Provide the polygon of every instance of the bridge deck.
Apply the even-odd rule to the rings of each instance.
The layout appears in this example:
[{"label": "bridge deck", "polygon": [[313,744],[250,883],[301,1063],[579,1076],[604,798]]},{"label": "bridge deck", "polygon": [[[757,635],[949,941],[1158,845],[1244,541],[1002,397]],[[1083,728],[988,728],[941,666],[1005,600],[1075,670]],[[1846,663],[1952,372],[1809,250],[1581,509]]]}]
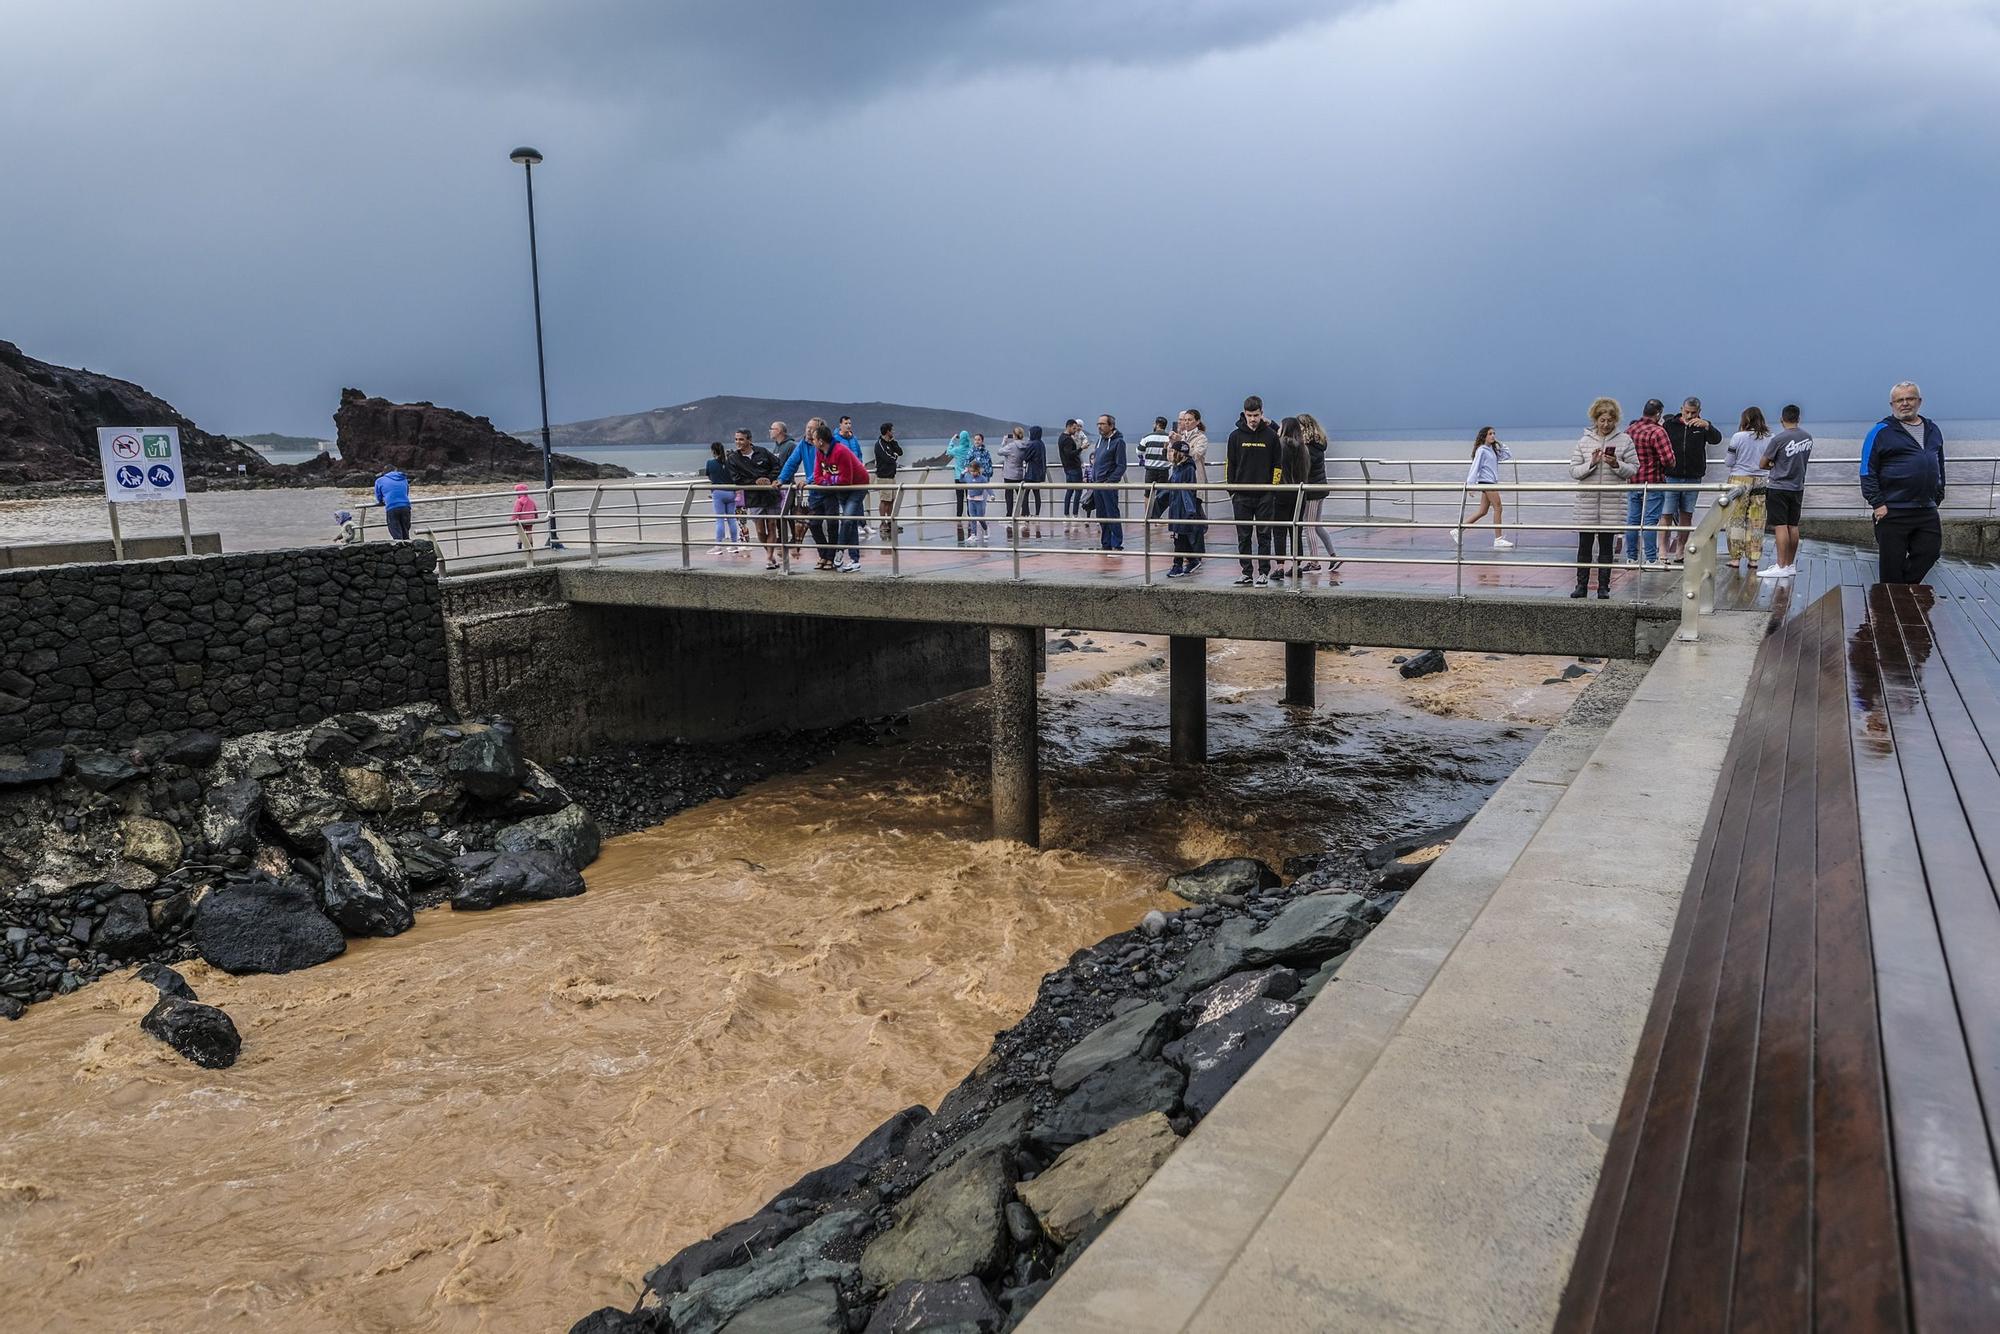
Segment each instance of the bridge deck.
[{"label": "bridge deck", "polygon": [[1559,1323],[1559,1329],[1863,1328],[1960,1330],[1990,1326],[2000,1297],[2000,978],[1991,963],[2000,947],[2000,767],[2000,571],[1954,564],[1933,589],[1850,584],[1781,609],[1792,614],[1765,645],[1658,984]]}]

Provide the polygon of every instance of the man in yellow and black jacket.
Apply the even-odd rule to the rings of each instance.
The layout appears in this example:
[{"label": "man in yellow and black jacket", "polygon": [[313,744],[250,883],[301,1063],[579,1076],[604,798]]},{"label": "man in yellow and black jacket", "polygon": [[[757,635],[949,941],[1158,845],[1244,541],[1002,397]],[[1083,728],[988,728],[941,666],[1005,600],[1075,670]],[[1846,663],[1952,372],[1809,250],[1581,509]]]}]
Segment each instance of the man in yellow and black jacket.
[{"label": "man in yellow and black jacket", "polygon": [[[1279,433],[1275,425],[1265,417],[1261,398],[1254,395],[1245,399],[1242,415],[1227,441],[1225,481],[1230,490],[1243,575],[1234,582],[1240,586],[1266,586],[1270,575],[1274,528],[1267,526],[1277,512],[1276,493],[1268,490],[1242,490],[1238,487],[1271,485],[1280,477]],[[1252,561],[1253,542],[1258,560]]]}]

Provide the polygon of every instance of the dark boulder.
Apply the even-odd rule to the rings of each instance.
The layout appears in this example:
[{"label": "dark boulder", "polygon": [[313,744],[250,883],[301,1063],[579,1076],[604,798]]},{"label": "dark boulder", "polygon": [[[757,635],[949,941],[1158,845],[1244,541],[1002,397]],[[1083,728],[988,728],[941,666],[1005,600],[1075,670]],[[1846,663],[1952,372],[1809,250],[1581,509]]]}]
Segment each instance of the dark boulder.
[{"label": "dark boulder", "polygon": [[607,1306],[585,1316],[570,1327],[569,1334],[655,1334],[659,1328],[648,1315],[637,1314],[614,1307]]},{"label": "dark boulder", "polygon": [[212,788],[204,795],[201,823],[203,837],[214,851],[248,851],[254,843],[257,824],[263,808],[263,788],[257,780],[246,776],[233,782]]},{"label": "dark boulder", "polygon": [[1042,1121],[1029,1131],[1028,1140],[1045,1152],[1055,1152],[1094,1137],[1127,1120],[1155,1111],[1171,1116],[1179,1106],[1186,1080],[1181,1070],[1161,1060],[1136,1055],[1117,1062],[1089,1076],[1061,1100]]},{"label": "dark boulder", "polygon": [[847,1334],[848,1325],[846,1309],[838,1286],[829,1280],[821,1279],[804,1283],[746,1306],[721,1327],[719,1334]]},{"label": "dark boulder", "polygon": [[303,746],[303,752],[308,758],[324,762],[335,762],[349,759],[356,755],[360,748],[360,742],[346,731],[333,723],[325,723],[314,729],[309,735]]},{"label": "dark boulder", "polygon": [[951,1282],[906,1281],[895,1286],[878,1305],[865,1330],[865,1334],[997,1334],[1005,1325],[1007,1319],[983,1284],[970,1276]]},{"label": "dark boulder", "polygon": [[1189,998],[1184,1007],[1189,1024],[1195,1028],[1216,1021],[1239,1007],[1260,999],[1288,1000],[1300,990],[1300,981],[1292,969],[1281,967],[1270,968],[1235,974]]},{"label": "dark boulder", "polygon": [[553,814],[573,804],[570,795],[545,769],[531,761],[524,761],[525,775],[519,787],[510,795],[498,801],[496,807],[500,814],[516,818],[537,815]]},{"label": "dark boulder", "polygon": [[601,836],[593,819],[581,805],[573,804],[553,814],[533,816],[501,829],[494,837],[493,845],[496,851],[520,853],[542,850],[554,852],[573,868],[581,871],[595,860],[601,848]]},{"label": "dark boulder", "polygon": [[1399,668],[1400,675],[1405,678],[1414,678],[1447,670],[1448,664],[1442,650],[1432,649],[1423,652],[1403,662]]},{"label": "dark boulder", "polygon": [[725,1227],[708,1238],[691,1244],[645,1274],[644,1287],[664,1297],[683,1291],[695,1281],[717,1271],[748,1263],[777,1247],[813,1217],[807,1210],[781,1210],[768,1208],[758,1214]]},{"label": "dark boulder", "polygon": [[1021,1144],[1025,1136],[1033,1108],[1031,1096],[1023,1095],[993,1109],[976,1128],[937,1152],[933,1161],[934,1168],[942,1169],[965,1157],[1000,1149],[1010,1153]]},{"label": "dark boulder", "polygon": [[308,883],[294,876],[280,882],[260,873],[221,887],[203,898],[194,910],[193,929],[196,948],[204,960],[232,974],[287,972],[323,963],[343,953],[347,944],[339,926],[323,914]]},{"label": "dark boulder", "polygon": [[1451,842],[1465,827],[1469,820],[1461,820],[1450,824],[1420,832],[1407,834],[1383,841],[1363,851],[1361,857],[1362,864],[1370,869],[1382,869],[1393,861],[1410,856],[1428,847]]},{"label": "dark boulder", "polygon": [[177,970],[161,963],[149,963],[140,967],[136,973],[137,978],[156,987],[162,996],[175,996],[191,1001],[198,1000],[197,995]]},{"label": "dark boulder", "polygon": [[195,769],[206,768],[220,756],[222,737],[214,731],[197,730],[183,734],[162,749],[158,757],[163,761]]},{"label": "dark boulder", "polygon": [[1205,1117],[1298,1013],[1298,1006],[1286,1001],[1259,999],[1233,1009],[1221,1017],[1194,1030],[1165,1049],[1165,1056],[1189,1074],[1184,1100],[1189,1112]]},{"label": "dark boulder", "polygon": [[127,961],[158,949],[159,942],[152,926],[147,902],[142,896],[132,893],[116,894],[109,902],[104,917],[96,929],[91,942],[93,948],[114,959]]},{"label": "dark boulder", "polygon": [[858,1211],[839,1211],[814,1220],[780,1244],[752,1261],[709,1273],[666,1301],[664,1326],[679,1334],[715,1334],[747,1307],[812,1281],[827,1280],[850,1286],[859,1276],[852,1258],[857,1236],[869,1227],[868,1215]]},{"label": "dark boulder", "polygon": [[1134,1055],[1154,1057],[1175,1030],[1175,1019],[1171,1009],[1158,1002],[1147,1002],[1131,1009],[1093,1030],[1055,1061],[1050,1074],[1051,1085],[1060,1092],[1071,1089],[1097,1070]]},{"label": "dark boulder", "polygon": [[767,1208],[786,1202],[819,1204],[840,1199],[861,1186],[879,1165],[904,1153],[914,1133],[930,1119],[928,1108],[916,1104],[897,1113],[866,1136],[840,1161],[811,1171],[773,1197]]},{"label": "dark boulder", "polygon": [[326,847],[322,868],[321,897],[325,913],[351,936],[393,936],[409,928],[415,919],[408,897],[408,883],[397,857],[385,840],[364,825],[354,822],[327,824],[322,830]]},{"label": "dark boulder", "polygon": [[25,1004],[11,996],[0,992],[0,1018],[9,1021],[19,1019],[25,1012]]},{"label": "dark boulder", "polygon": [[465,723],[437,729],[437,734],[444,739],[443,762],[446,772],[471,795],[486,800],[497,800],[511,796],[520,786],[526,776],[526,768],[512,726],[507,724]]},{"label": "dark boulder", "polygon": [[544,900],[576,896],[584,892],[585,886],[581,875],[556,853],[543,850],[518,853],[477,853],[455,859],[453,867],[457,885],[449,899],[454,910],[486,910],[507,903]]},{"label": "dark boulder", "polygon": [[1016,1173],[1011,1152],[992,1151],[967,1157],[931,1175],[897,1207],[892,1225],[870,1241],[861,1258],[861,1276],[871,1287],[886,1288],[907,1280],[947,1282],[964,1276],[995,1274],[1005,1261],[1010,1238],[1004,1208],[1013,1195]]},{"label": "dark boulder", "polygon": [[142,774],[145,770],[131,758],[122,754],[107,752],[87,752],[77,757],[74,764],[74,774],[79,783],[94,791],[108,791]]},{"label": "dark boulder", "polygon": [[235,1063],[241,1048],[241,1039],[232,1021],[220,1008],[164,993],[157,1003],[140,1021],[142,1029],[170,1045],[183,1056],[197,1064],[210,1069],[227,1068]]},{"label": "dark boulder", "polygon": [[439,840],[422,834],[405,834],[396,840],[397,855],[411,886],[429,886],[445,882],[452,877],[454,858],[458,855],[453,848]]},{"label": "dark boulder", "polygon": [[1193,869],[1180,872],[1168,878],[1165,889],[1192,903],[1212,902],[1227,895],[1247,897],[1263,889],[1275,887],[1282,883],[1279,874],[1263,861],[1249,858],[1225,858],[1211,861]]},{"label": "dark boulder", "polygon": [[1304,962],[1322,959],[1349,946],[1367,932],[1370,924],[1364,915],[1367,902],[1361,895],[1334,891],[1323,891],[1294,898],[1280,913],[1248,939],[1243,955],[1244,963],[1253,966],[1284,962]]},{"label": "dark boulder", "polygon": [[61,749],[49,748],[32,751],[25,754],[11,753],[0,753],[0,790],[38,785],[56,781],[62,777],[67,761],[65,753]]}]

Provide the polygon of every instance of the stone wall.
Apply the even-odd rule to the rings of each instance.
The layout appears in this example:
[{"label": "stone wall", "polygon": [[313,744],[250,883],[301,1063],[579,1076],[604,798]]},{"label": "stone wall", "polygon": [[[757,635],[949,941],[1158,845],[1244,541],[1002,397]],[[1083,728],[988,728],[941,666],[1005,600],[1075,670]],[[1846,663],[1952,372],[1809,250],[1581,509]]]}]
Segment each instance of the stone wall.
[{"label": "stone wall", "polygon": [[103,745],[147,734],[199,728],[234,734],[290,727],[347,712],[448,698],[441,597],[430,548],[407,542],[0,571],[0,751],[66,743]]},{"label": "stone wall", "polygon": [[773,730],[826,726],[893,712],[987,683],[987,633],[984,627],[705,611],[572,605],[561,601],[555,579],[530,574],[453,582],[448,589],[453,704],[464,715],[500,713],[514,720],[526,752],[543,761],[599,748],[676,739],[722,740]]}]

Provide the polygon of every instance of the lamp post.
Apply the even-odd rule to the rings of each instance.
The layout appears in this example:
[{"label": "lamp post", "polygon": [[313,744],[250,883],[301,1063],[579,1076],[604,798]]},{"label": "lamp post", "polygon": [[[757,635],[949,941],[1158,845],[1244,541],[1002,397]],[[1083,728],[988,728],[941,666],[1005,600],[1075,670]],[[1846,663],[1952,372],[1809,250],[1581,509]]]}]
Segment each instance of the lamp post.
[{"label": "lamp post", "polygon": [[554,478],[552,446],[548,411],[542,321],[539,291],[539,276],[532,180],[532,167],[542,162],[542,155],[533,147],[521,146],[511,151],[510,160],[523,166],[526,180],[533,300],[542,427],[542,452],[545,494],[549,507],[549,545],[551,550],[562,550],[557,531],[556,508],[552,493]]}]

